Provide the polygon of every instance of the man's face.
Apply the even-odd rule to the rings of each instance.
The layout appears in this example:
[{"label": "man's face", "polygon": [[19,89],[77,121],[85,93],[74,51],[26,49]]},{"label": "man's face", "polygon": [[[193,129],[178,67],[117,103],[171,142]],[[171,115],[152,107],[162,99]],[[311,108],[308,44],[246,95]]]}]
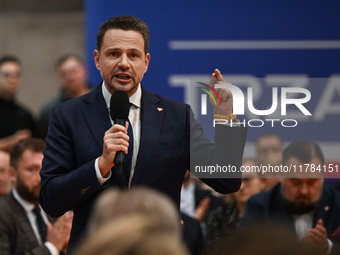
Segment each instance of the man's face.
[{"label": "man's face", "polygon": [[0,151],[0,196],[1,196],[7,193],[9,184],[9,179],[8,170],[10,166],[10,158],[8,153]]},{"label": "man's face", "polygon": [[20,65],[14,62],[4,62],[0,67],[0,94],[1,94],[5,95],[8,99],[12,99],[15,95],[20,85],[21,79],[21,69]]},{"label": "man's face", "polygon": [[[280,161],[282,157],[282,146],[281,142],[278,137],[277,138],[274,134],[269,136],[265,136],[259,139],[257,143],[257,159],[259,163],[266,164],[270,163],[270,157],[273,157],[273,161]],[[278,162],[279,164],[282,162]]]},{"label": "man's face", "polygon": [[[286,205],[291,212],[296,214],[300,214],[309,212],[315,209],[318,206],[322,193],[324,179],[323,181],[322,174],[317,171],[313,172],[306,172],[306,166],[300,161],[297,158],[293,157],[288,159],[285,165],[296,165],[296,169],[300,169],[300,165],[302,165],[302,172],[295,176],[298,178],[282,178],[282,187],[281,192]],[[321,165],[320,159],[315,158],[308,164],[314,164],[317,166]]]},{"label": "man's face", "polygon": [[84,67],[76,58],[72,57],[70,57],[58,67],[58,75],[61,83],[64,89],[71,95],[78,93],[76,92],[80,90],[81,90],[86,82],[86,72]]},{"label": "man's face", "polygon": [[138,87],[138,85],[141,81],[145,72],[147,71],[150,59],[150,55],[149,53],[145,55],[144,46],[144,41],[142,36],[139,32],[133,31],[126,31],[118,29],[110,29],[105,34],[100,52],[97,50],[94,51],[94,58],[97,69],[99,70],[109,92],[112,93],[117,90],[123,90],[128,93],[129,97],[134,94]]},{"label": "man's face", "polygon": [[14,186],[21,197],[27,201],[33,204],[39,204],[39,200],[40,184],[41,181],[39,173],[41,169],[42,165],[43,156],[42,152],[34,152],[30,150],[26,150],[23,154],[21,159],[18,163],[17,169],[13,170],[14,174],[13,178]]},{"label": "man's face", "polygon": [[[261,186],[262,182],[261,181],[258,177],[257,173],[251,172],[244,172],[242,175],[242,183],[240,188],[234,195],[238,203],[245,204],[250,197],[255,194],[259,193],[261,190]],[[251,167],[256,165],[254,161],[250,160],[248,160],[243,162],[243,166],[247,166]]]}]

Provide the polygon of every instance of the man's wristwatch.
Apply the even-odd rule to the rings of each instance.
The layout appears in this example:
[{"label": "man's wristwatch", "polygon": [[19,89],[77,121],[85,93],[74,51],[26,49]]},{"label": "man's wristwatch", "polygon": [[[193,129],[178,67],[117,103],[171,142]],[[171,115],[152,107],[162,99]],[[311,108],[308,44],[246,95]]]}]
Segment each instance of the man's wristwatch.
[{"label": "man's wristwatch", "polygon": [[233,120],[237,118],[237,115],[236,115],[232,113],[228,115],[226,115],[218,114],[214,112],[213,115],[214,119],[224,119],[228,121],[229,123],[231,119],[232,120]]}]

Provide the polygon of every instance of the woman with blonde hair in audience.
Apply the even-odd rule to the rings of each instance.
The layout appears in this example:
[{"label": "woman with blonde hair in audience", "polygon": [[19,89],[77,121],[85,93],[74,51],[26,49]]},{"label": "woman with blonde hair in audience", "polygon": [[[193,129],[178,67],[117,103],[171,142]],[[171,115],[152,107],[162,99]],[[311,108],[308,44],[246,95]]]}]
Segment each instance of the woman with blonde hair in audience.
[{"label": "woman with blonde hair in audience", "polygon": [[156,255],[160,254],[167,255],[188,255],[188,253],[180,238],[161,226],[158,217],[154,218],[147,215],[139,214],[130,214],[132,215],[122,216],[110,221],[93,232],[87,237],[75,255]]},{"label": "woman with blonde hair in audience", "polygon": [[109,221],[117,219],[122,216],[131,215],[145,215],[158,220],[159,225],[163,228],[168,230],[169,233],[179,237],[181,236],[181,228],[179,212],[174,203],[169,197],[162,193],[147,187],[134,187],[129,190],[120,190],[116,188],[110,188],[106,190],[101,194],[94,207],[89,223],[89,234],[102,226],[106,225]]}]

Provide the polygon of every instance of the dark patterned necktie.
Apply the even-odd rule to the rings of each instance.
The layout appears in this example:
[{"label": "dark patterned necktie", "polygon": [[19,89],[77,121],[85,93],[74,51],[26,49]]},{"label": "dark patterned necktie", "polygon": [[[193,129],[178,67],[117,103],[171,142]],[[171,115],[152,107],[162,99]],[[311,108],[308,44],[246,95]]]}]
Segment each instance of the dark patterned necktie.
[{"label": "dark patterned necktie", "polygon": [[41,212],[41,210],[39,206],[36,206],[33,210],[33,211],[36,215],[36,221],[38,229],[42,242],[43,243],[47,242],[46,241],[47,231],[47,226],[45,222],[42,217]]},{"label": "dark patterned necktie", "polygon": [[[132,161],[133,147],[133,133],[132,126],[128,118],[129,125],[128,126],[128,130],[127,130],[129,138],[129,143],[128,152],[125,156],[124,161],[124,173],[126,181],[127,184],[129,185],[130,174]],[[130,109],[132,105],[130,102]]]}]

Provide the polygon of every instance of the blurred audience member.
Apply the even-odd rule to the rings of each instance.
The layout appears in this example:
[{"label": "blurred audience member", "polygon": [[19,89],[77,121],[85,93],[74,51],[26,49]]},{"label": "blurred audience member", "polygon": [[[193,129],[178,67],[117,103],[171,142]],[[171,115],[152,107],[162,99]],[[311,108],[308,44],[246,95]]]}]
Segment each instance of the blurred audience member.
[{"label": "blurred audience member", "polygon": [[[264,189],[264,186],[259,177],[258,178],[259,174],[254,172],[244,172],[243,175],[242,180],[242,184],[239,190],[234,195],[235,202],[237,206],[238,210],[238,216],[240,219],[243,215],[245,211],[246,203],[250,197],[260,192]],[[245,159],[243,162],[243,166],[256,166],[257,164],[255,160],[251,159]]]},{"label": "blurred audience member", "polygon": [[[247,201],[251,196],[256,194],[260,192],[264,185],[261,181],[262,180],[258,177],[258,173],[252,172],[244,172],[243,174],[241,187],[237,192],[232,194],[227,194],[232,197],[232,201],[230,201],[212,212],[207,222],[207,246],[209,250],[213,247],[222,236],[233,234],[239,223],[240,218],[242,217],[245,210],[245,206]],[[256,161],[252,159],[244,159],[243,166],[249,166],[249,167],[257,165]]]},{"label": "blurred audience member", "polygon": [[276,224],[271,225],[267,224],[263,224],[259,225],[250,225],[244,228],[239,228],[233,233],[235,234],[222,237],[219,242],[207,255],[223,255],[228,254],[247,255],[251,254],[256,255],[320,255],[319,251],[298,242],[291,230],[284,225]]},{"label": "blurred audience member", "polygon": [[0,197],[5,194],[7,194],[10,188],[10,184],[8,171],[10,166],[10,158],[9,153],[4,151],[0,151]]},{"label": "blurred audience member", "polygon": [[12,146],[21,140],[36,135],[36,126],[32,115],[22,106],[18,104],[15,100],[16,95],[21,85],[21,65],[18,59],[12,56],[5,56],[0,59],[0,123],[1,121],[0,130],[0,150],[9,151]]},{"label": "blurred audience member", "polygon": [[205,246],[205,241],[203,235],[201,226],[199,221],[183,213],[180,213],[182,226],[182,231],[183,239],[189,250],[192,255],[196,255],[203,254],[203,253]]},{"label": "blurred audience member", "polygon": [[45,141],[35,138],[21,140],[21,141],[12,147],[10,151],[10,165],[9,172],[10,178],[13,184],[13,188],[11,192],[5,195],[0,198],[0,254],[58,254],[66,248],[70,234],[72,222],[73,214],[69,212],[55,221],[53,225],[50,223],[48,218],[39,205],[40,179],[39,173],[42,165],[43,156],[42,152],[45,146]]},{"label": "blurred audience member", "polygon": [[192,178],[189,171],[187,171],[185,176],[183,182],[181,193],[180,211],[185,214],[191,217],[196,219],[202,223],[206,220],[207,215],[208,215],[214,210],[220,206],[222,206],[224,203],[223,199],[212,194],[211,190],[206,190],[199,187],[196,183],[196,178]]},{"label": "blurred audience member", "polygon": [[259,164],[263,164],[267,162],[268,162],[270,157],[276,157],[280,159],[282,159],[283,148],[283,144],[281,139],[278,135],[274,134],[264,134],[258,138],[256,143],[257,153],[257,160]]},{"label": "blurred audience member", "polygon": [[[190,175],[190,171],[187,171],[184,178],[181,193],[180,209],[182,218],[184,222],[184,239],[187,244],[190,248],[191,254],[198,254],[202,253],[205,248],[205,240],[204,236],[206,235],[206,223],[209,216],[213,211],[224,204],[224,200],[220,197],[215,196],[210,189],[203,189],[202,186],[208,186],[202,182],[199,186],[197,182],[201,182],[200,180]],[[199,230],[195,221],[198,221],[201,227],[201,233],[197,232]],[[195,229],[195,232],[192,230]],[[203,243],[201,242],[203,239]]]},{"label": "blurred audience member", "polygon": [[89,224],[89,231],[90,233],[103,226],[113,219],[116,219],[124,215],[135,214],[149,215],[151,217],[159,221],[159,227],[164,229],[175,236],[180,237],[180,220],[178,211],[173,203],[166,195],[146,187],[135,187],[128,190],[122,190],[111,188],[104,191],[100,196],[94,207]]},{"label": "blurred audience member", "polygon": [[90,234],[84,241],[75,255],[156,255],[160,254],[165,255],[188,255],[187,251],[180,239],[169,229],[160,227],[160,222],[158,217],[154,217],[150,214],[144,214],[146,207],[142,205],[142,211],[139,213],[133,209],[134,213],[129,213],[125,215],[121,215],[115,219],[108,221],[97,229],[93,230]]},{"label": "blurred audience member", "polygon": [[[276,134],[265,134],[260,136],[257,140],[256,144],[257,154],[257,160],[259,165],[266,166],[272,166],[270,167],[280,166],[282,163],[283,143],[280,137]],[[268,190],[280,182],[281,178],[281,173],[272,172],[270,173],[266,173],[262,174],[261,179],[264,185],[265,185],[264,190]]]},{"label": "blurred audience member", "polygon": [[199,254],[198,250],[203,248],[204,242],[200,227],[199,222],[189,217],[182,216],[182,231],[181,227],[179,215],[175,205],[168,197],[156,191],[146,187],[136,187],[124,191],[112,188],[105,191],[101,194],[94,208],[89,225],[89,234],[95,233],[96,230],[104,226],[111,220],[115,220],[125,215],[140,215],[147,216],[153,219],[153,222],[158,224],[158,231],[162,231],[167,233],[178,239],[183,239],[192,253],[193,254]]},{"label": "blurred audience member", "polygon": [[324,163],[324,157],[318,145],[310,142],[294,142],[285,149],[283,155],[283,165],[297,170],[290,173],[284,173],[282,181],[270,190],[254,196],[248,200],[246,207],[246,211],[240,225],[245,227],[252,222],[280,222],[285,224],[295,231],[298,240],[326,253],[332,252],[336,254],[340,243],[340,195],[330,188],[324,186],[323,172],[316,170],[319,166],[320,171]]},{"label": "blurred audience member", "polygon": [[41,137],[44,138],[46,137],[50,115],[50,111],[53,107],[66,101],[70,99],[78,97],[87,93],[90,91],[90,87],[86,80],[87,80],[87,73],[82,61],[79,56],[73,55],[65,55],[58,60],[56,64],[56,68],[60,84],[61,84],[61,90],[58,96],[48,101],[42,108],[40,114],[40,119],[39,123],[41,132]]}]

